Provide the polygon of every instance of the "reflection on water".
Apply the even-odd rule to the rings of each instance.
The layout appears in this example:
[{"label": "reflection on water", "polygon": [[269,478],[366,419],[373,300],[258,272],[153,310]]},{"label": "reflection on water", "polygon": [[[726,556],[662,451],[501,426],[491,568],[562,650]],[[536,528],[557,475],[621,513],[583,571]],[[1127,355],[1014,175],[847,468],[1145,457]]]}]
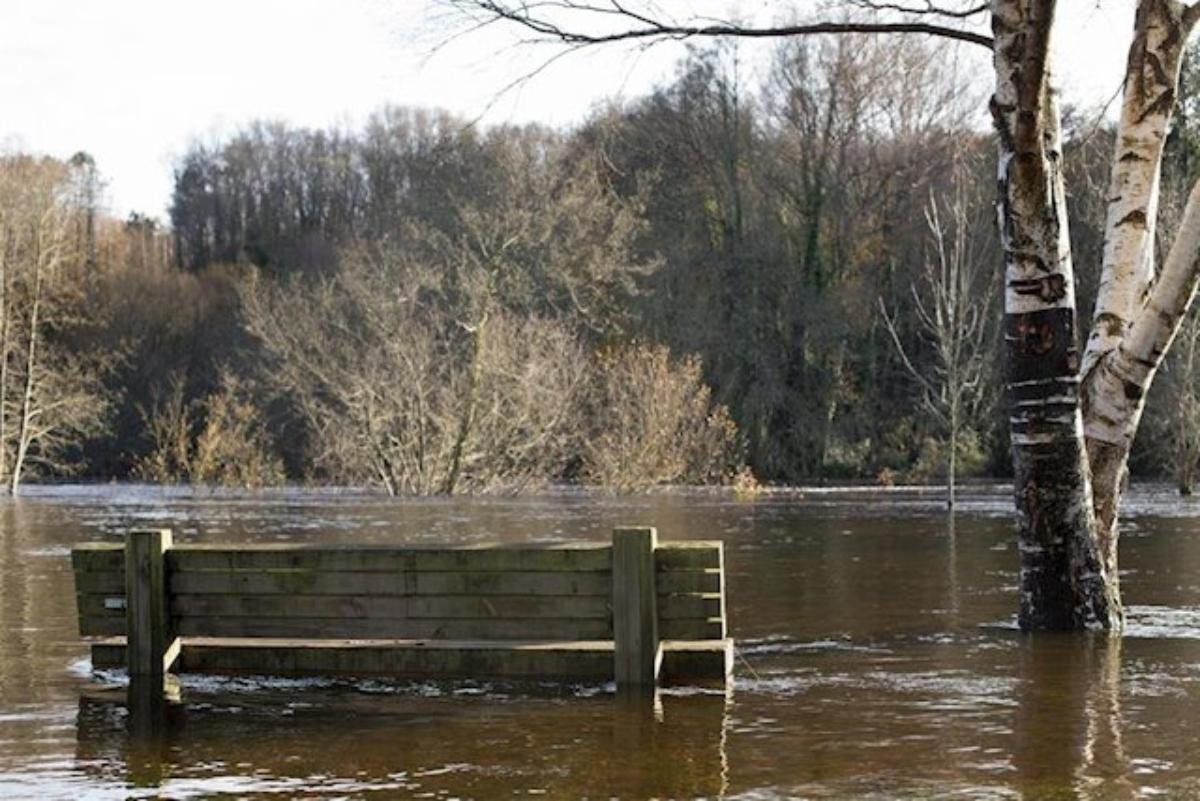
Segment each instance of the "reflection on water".
[{"label": "reflection on water", "polygon": [[[365,693],[348,688],[306,690],[303,694],[261,689],[236,697],[192,697],[185,707],[172,707],[165,727],[131,736],[120,697],[81,696],[78,703],[76,762],[100,788],[115,783],[137,798],[139,788],[172,798],[207,797],[217,793],[329,796],[384,791],[431,792],[439,796],[486,797],[529,795],[647,798],[724,795],[726,782],[722,732],[728,703],[725,695],[665,696],[656,703],[614,703],[612,697],[554,697],[526,689],[519,694],[468,698],[428,695],[413,687],[399,684]],[[340,752],[336,765],[331,764],[330,751]]]},{"label": "reflection on water", "polygon": [[[1131,626],[1120,642],[1087,636],[1023,636],[1013,628],[1016,558],[1007,494],[998,490],[963,495],[957,518],[947,519],[938,494],[844,492],[775,493],[747,503],[708,491],[628,499],[574,492],[519,499],[392,501],[350,493],[288,492],[251,496],[118,486],[43,490],[19,502],[0,505],[0,798],[251,797],[512,797],[948,798],[1117,799],[1200,794],[1200,736],[1191,724],[1200,712],[1200,507],[1157,492],[1132,492],[1121,561]],[[726,541],[730,622],[740,650],[732,695],[674,691],[631,702],[614,697],[612,687],[181,676],[182,696],[155,718],[130,719],[119,675],[93,678],[77,635],[68,550],[76,540],[117,539],[130,525],[170,525],[180,540],[467,541],[605,538],[613,524],[655,523],[665,539],[721,537]]]}]

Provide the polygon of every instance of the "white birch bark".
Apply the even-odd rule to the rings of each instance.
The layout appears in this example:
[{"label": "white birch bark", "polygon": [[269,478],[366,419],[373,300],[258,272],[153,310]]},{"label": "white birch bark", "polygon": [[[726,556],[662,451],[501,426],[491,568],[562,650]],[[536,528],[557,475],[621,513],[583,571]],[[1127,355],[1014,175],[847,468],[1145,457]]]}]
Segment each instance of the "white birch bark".
[{"label": "white birch bark", "polygon": [[1106,564],[1115,570],[1117,562],[1117,514],[1124,466],[1140,421],[1149,387],[1195,296],[1200,273],[1200,186],[1199,182],[1191,191],[1178,232],[1165,261],[1162,274],[1132,326],[1114,350],[1100,361],[1089,380],[1088,445],[1097,496],[1098,531]]},{"label": "white birch bark", "polygon": [[1090,335],[1082,366],[1085,377],[1105,354],[1115,349],[1141,308],[1154,276],[1154,246],[1162,156],[1175,99],[1184,44],[1188,32],[1187,8],[1176,0],[1140,0],[1135,17],[1134,37],[1130,47],[1108,193],[1102,271]]},{"label": "white birch bark", "polygon": [[[1197,21],[1198,9],[1174,0],[1139,0],[1131,44],[1109,194],[1101,284],[1082,372],[1085,433],[1092,481],[1099,549],[1114,587],[1117,581],[1117,519],[1128,454],[1140,420],[1146,391],[1191,298],[1163,294],[1188,291],[1182,278],[1190,254],[1180,251],[1194,234],[1181,226],[1159,284],[1153,285],[1155,223],[1158,210],[1158,191],[1165,140],[1175,102],[1183,51],[1188,36]],[[1152,322],[1155,307],[1173,309],[1168,318]],[[1194,213],[1194,192],[1184,216]],[[1159,342],[1163,350],[1146,350],[1151,342]],[[1138,344],[1128,339],[1138,329]],[[1157,334],[1147,333],[1148,324]]]},{"label": "white birch bark", "polygon": [[1055,0],[992,0],[996,89],[991,105],[999,140],[998,178],[1000,235],[1005,261],[1005,343],[1020,550],[1020,625],[1026,629],[1110,628],[1119,625],[1119,601],[1112,591],[1096,548],[1095,526],[1080,407],[1074,281],[1065,203],[1058,101],[1050,79],[1050,41],[1055,11]]}]

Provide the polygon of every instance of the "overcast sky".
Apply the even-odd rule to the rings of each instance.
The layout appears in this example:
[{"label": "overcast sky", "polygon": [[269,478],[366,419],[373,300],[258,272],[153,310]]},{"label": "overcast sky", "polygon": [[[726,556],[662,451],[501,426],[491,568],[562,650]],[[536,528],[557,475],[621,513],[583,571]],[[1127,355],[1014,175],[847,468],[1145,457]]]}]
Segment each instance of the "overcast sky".
[{"label": "overcast sky", "polygon": [[[512,37],[498,30],[459,39],[438,49],[448,32],[446,11],[433,0],[107,0],[1,0],[0,5],[0,145],[65,157],[83,149],[93,154],[107,179],[111,210],[122,216],[132,210],[163,216],[170,191],[172,161],[195,138],[209,139],[257,117],[310,126],[354,125],[383,104],[439,106],[484,122],[539,120],[554,124],[574,124],[598,101],[616,95],[635,96],[669,77],[681,50],[670,44],[641,53],[612,49],[571,56],[553,64],[516,91],[501,93],[506,86],[542,63],[551,51],[512,47]],[[1067,101],[1085,105],[1106,102],[1118,88],[1132,21],[1132,0],[1065,0],[1058,34],[1059,68]],[[664,8],[706,6],[760,21],[775,4],[759,0],[659,0]],[[746,44],[751,58],[770,44]]]}]

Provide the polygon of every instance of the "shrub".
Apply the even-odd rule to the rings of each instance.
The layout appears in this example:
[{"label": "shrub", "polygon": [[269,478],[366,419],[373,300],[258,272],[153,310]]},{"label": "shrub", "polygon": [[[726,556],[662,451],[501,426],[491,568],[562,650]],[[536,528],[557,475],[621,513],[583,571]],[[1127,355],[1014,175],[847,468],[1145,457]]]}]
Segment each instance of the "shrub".
[{"label": "shrub", "polygon": [[591,416],[592,432],[584,447],[583,478],[588,482],[627,491],[658,485],[716,483],[730,480],[743,460],[743,446],[735,425],[725,406],[712,403],[710,388],[703,382],[700,361],[693,356],[674,362],[665,346],[634,345],[599,354],[594,388],[589,397],[596,399]]},{"label": "shrub", "polygon": [[191,402],[185,402],[185,378],[180,372],[171,377],[166,396],[158,399],[151,410],[141,410],[151,445],[150,451],[135,462],[134,474],[146,480],[164,483],[210,484],[251,488],[282,483],[284,476],[283,466],[259,420],[257,409],[243,384],[229,373],[224,372],[217,391]]}]

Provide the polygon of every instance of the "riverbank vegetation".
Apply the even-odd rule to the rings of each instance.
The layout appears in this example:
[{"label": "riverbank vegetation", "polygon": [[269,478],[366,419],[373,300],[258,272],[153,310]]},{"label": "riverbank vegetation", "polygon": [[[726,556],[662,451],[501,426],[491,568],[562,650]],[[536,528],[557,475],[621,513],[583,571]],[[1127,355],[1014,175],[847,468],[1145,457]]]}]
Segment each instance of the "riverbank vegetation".
[{"label": "riverbank vegetation", "polygon": [[[511,126],[483,128],[435,111],[383,108],[358,129],[309,130],[262,122],[192,147],[177,160],[169,224],[137,215],[121,221],[104,214],[101,173],[84,154],[65,162],[10,153],[0,163],[0,479],[79,476],[258,486],[288,480],[373,485],[394,493],[509,491],[564,480],[632,490],[660,484],[940,479],[952,461],[962,473],[1003,476],[1011,470],[1006,419],[993,413],[1002,389],[993,350],[999,337],[986,324],[1000,304],[1000,249],[993,230],[994,144],[979,110],[984,93],[938,44],[902,39],[845,37],[782,41],[766,74],[751,81],[732,44],[695,50],[669,82],[648,96],[604,106],[571,131]],[[1097,115],[1076,109],[1066,115],[1065,149],[1081,307],[1089,307],[1099,279],[1112,131]],[[1195,348],[1179,347],[1167,369],[1130,462],[1136,476],[1171,476],[1190,489],[1197,473]],[[1171,230],[1197,166],[1196,120],[1185,103],[1167,147],[1172,170],[1164,170],[1163,230]]]}]

